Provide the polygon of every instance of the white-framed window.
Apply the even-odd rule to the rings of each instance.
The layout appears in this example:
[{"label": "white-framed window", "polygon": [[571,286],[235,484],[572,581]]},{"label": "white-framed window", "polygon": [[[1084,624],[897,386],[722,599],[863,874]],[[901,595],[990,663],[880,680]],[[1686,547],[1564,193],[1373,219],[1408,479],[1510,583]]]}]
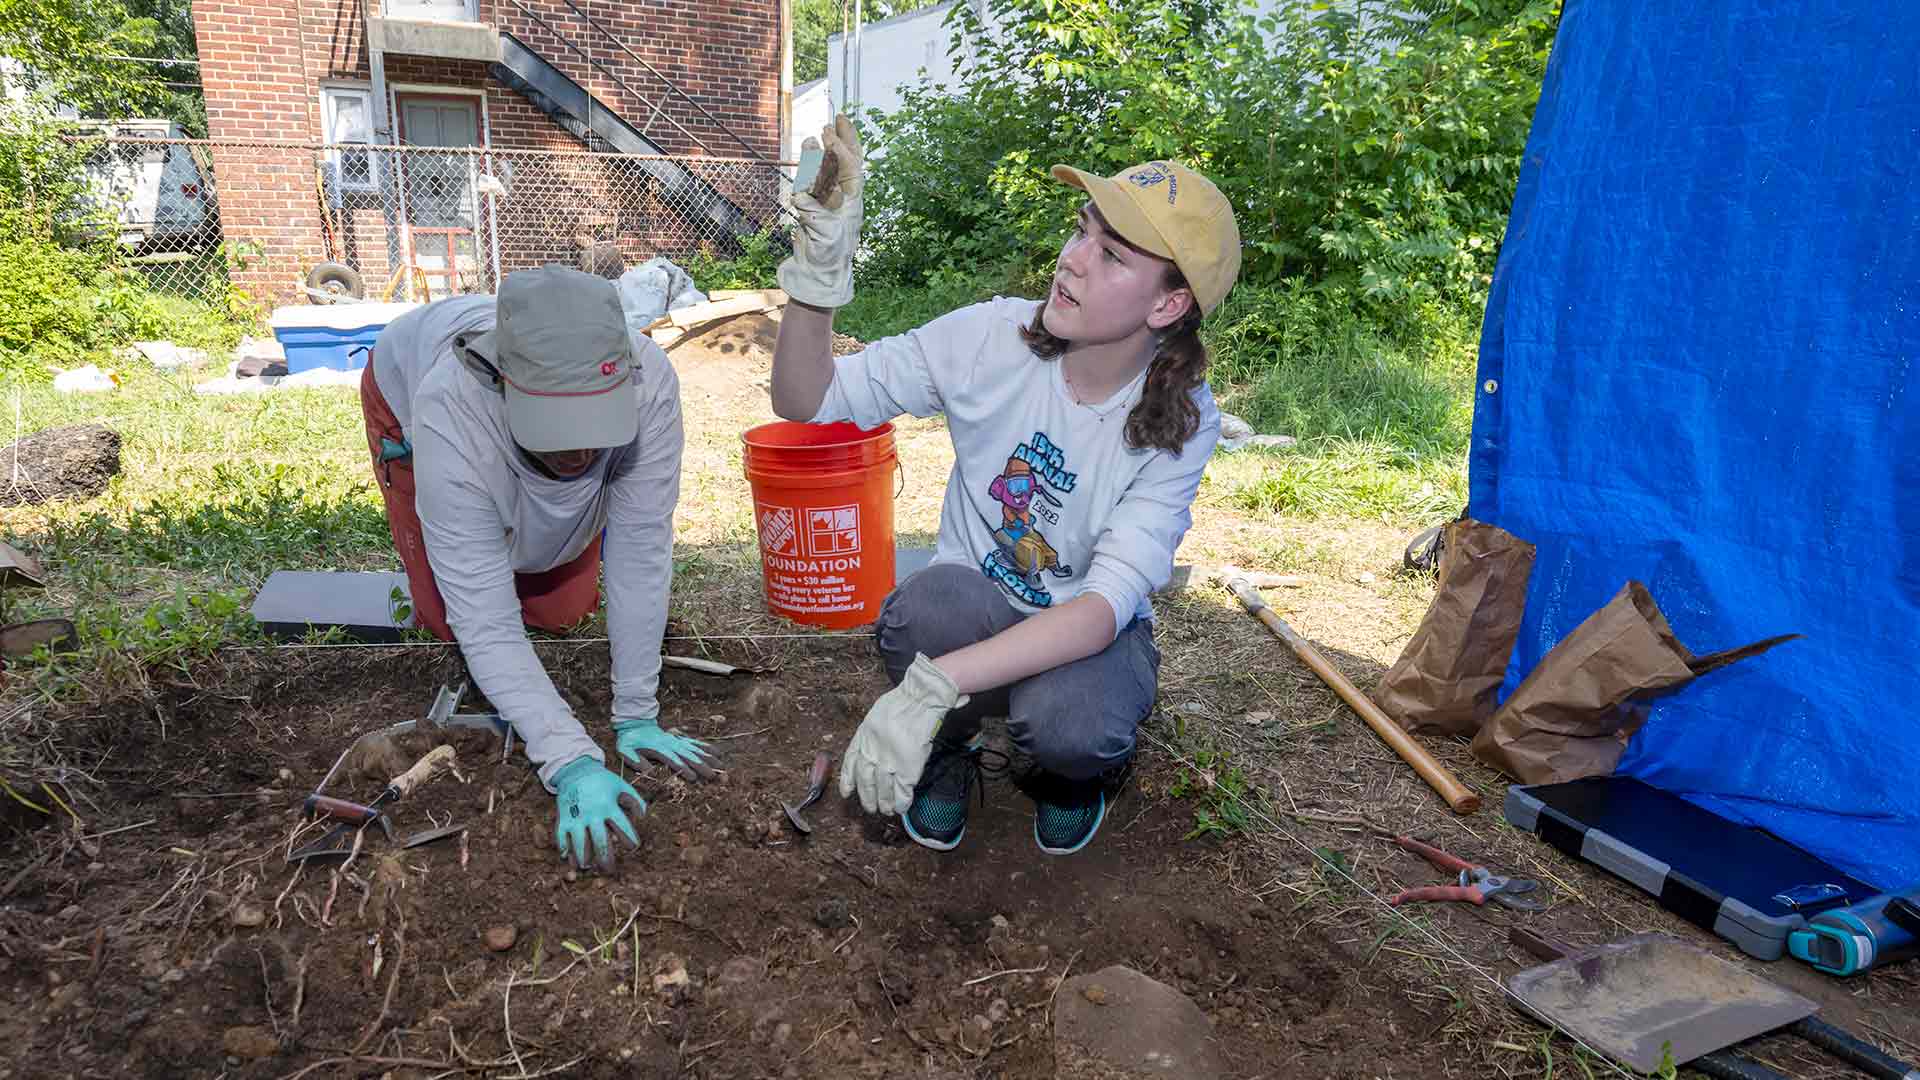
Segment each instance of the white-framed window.
[{"label": "white-framed window", "polygon": [[[373,144],[373,100],[370,88],[350,86],[328,86],[321,89],[323,141],[329,144]],[[329,163],[338,189],[345,191],[377,191],[379,186],[379,161],[369,150],[334,149],[329,152]]]}]

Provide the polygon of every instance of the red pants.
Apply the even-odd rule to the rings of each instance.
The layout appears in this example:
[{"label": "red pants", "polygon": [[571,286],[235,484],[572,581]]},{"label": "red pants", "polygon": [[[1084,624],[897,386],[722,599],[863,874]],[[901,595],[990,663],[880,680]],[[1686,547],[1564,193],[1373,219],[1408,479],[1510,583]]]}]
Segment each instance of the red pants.
[{"label": "red pants", "polygon": [[[381,462],[381,438],[402,443],[402,429],[375,381],[373,360],[370,352],[360,386],[367,437],[375,477],[381,491],[394,544],[408,578],[415,623],[445,642],[455,640],[446,620],[445,605],[426,555],[421,523],[415,507],[415,482],[412,456]],[[515,583],[525,623],[544,630],[563,631],[590,615],[599,605],[598,575],[602,540],[597,536],[579,556],[567,563],[544,572],[515,574]]]}]

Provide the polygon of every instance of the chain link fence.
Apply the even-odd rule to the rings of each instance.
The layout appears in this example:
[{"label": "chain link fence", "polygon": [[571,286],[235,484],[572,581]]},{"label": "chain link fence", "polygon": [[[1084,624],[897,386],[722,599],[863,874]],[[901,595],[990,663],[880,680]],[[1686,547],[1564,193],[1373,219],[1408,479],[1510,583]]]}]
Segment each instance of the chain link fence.
[{"label": "chain link fence", "polygon": [[230,303],[237,289],[259,306],[354,295],[370,300],[420,301],[495,290],[503,274],[556,261],[610,276],[656,255],[683,262],[696,253],[732,258],[771,226],[774,244],[784,244],[784,188],[792,169],[750,160],[704,157],[656,157],[580,152],[135,138],[87,141],[88,198],[101,219],[110,218],[129,260],[157,291],[215,304]]}]

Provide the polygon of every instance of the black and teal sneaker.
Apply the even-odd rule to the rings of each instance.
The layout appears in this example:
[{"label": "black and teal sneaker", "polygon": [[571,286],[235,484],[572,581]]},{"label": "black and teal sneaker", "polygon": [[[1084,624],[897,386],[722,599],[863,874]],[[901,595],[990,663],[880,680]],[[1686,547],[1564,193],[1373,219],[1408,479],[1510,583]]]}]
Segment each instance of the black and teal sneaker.
[{"label": "black and teal sneaker", "polygon": [[937,737],[933,740],[933,749],[915,791],[913,800],[902,820],[906,833],[917,843],[934,850],[951,850],[959,844],[965,833],[971,797],[978,791],[980,800],[984,802],[983,774],[991,777],[1005,771],[1005,756],[985,747],[983,736],[977,733],[964,742]]},{"label": "black and teal sneaker", "polygon": [[1131,761],[1094,778],[1075,781],[1036,769],[1021,779],[1019,785],[1035,802],[1034,835],[1037,846],[1046,854],[1066,855],[1078,852],[1090,842],[1103,822],[1110,798],[1117,795],[1130,770]]}]

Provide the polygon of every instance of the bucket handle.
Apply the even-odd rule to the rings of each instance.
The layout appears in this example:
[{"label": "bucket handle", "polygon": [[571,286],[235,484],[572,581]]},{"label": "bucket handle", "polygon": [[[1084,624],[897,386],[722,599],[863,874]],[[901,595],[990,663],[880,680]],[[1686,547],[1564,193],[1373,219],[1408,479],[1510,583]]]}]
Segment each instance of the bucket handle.
[{"label": "bucket handle", "polygon": [[893,498],[898,499],[904,491],[906,484],[903,465],[897,456],[896,459],[896,473],[897,483]]}]

